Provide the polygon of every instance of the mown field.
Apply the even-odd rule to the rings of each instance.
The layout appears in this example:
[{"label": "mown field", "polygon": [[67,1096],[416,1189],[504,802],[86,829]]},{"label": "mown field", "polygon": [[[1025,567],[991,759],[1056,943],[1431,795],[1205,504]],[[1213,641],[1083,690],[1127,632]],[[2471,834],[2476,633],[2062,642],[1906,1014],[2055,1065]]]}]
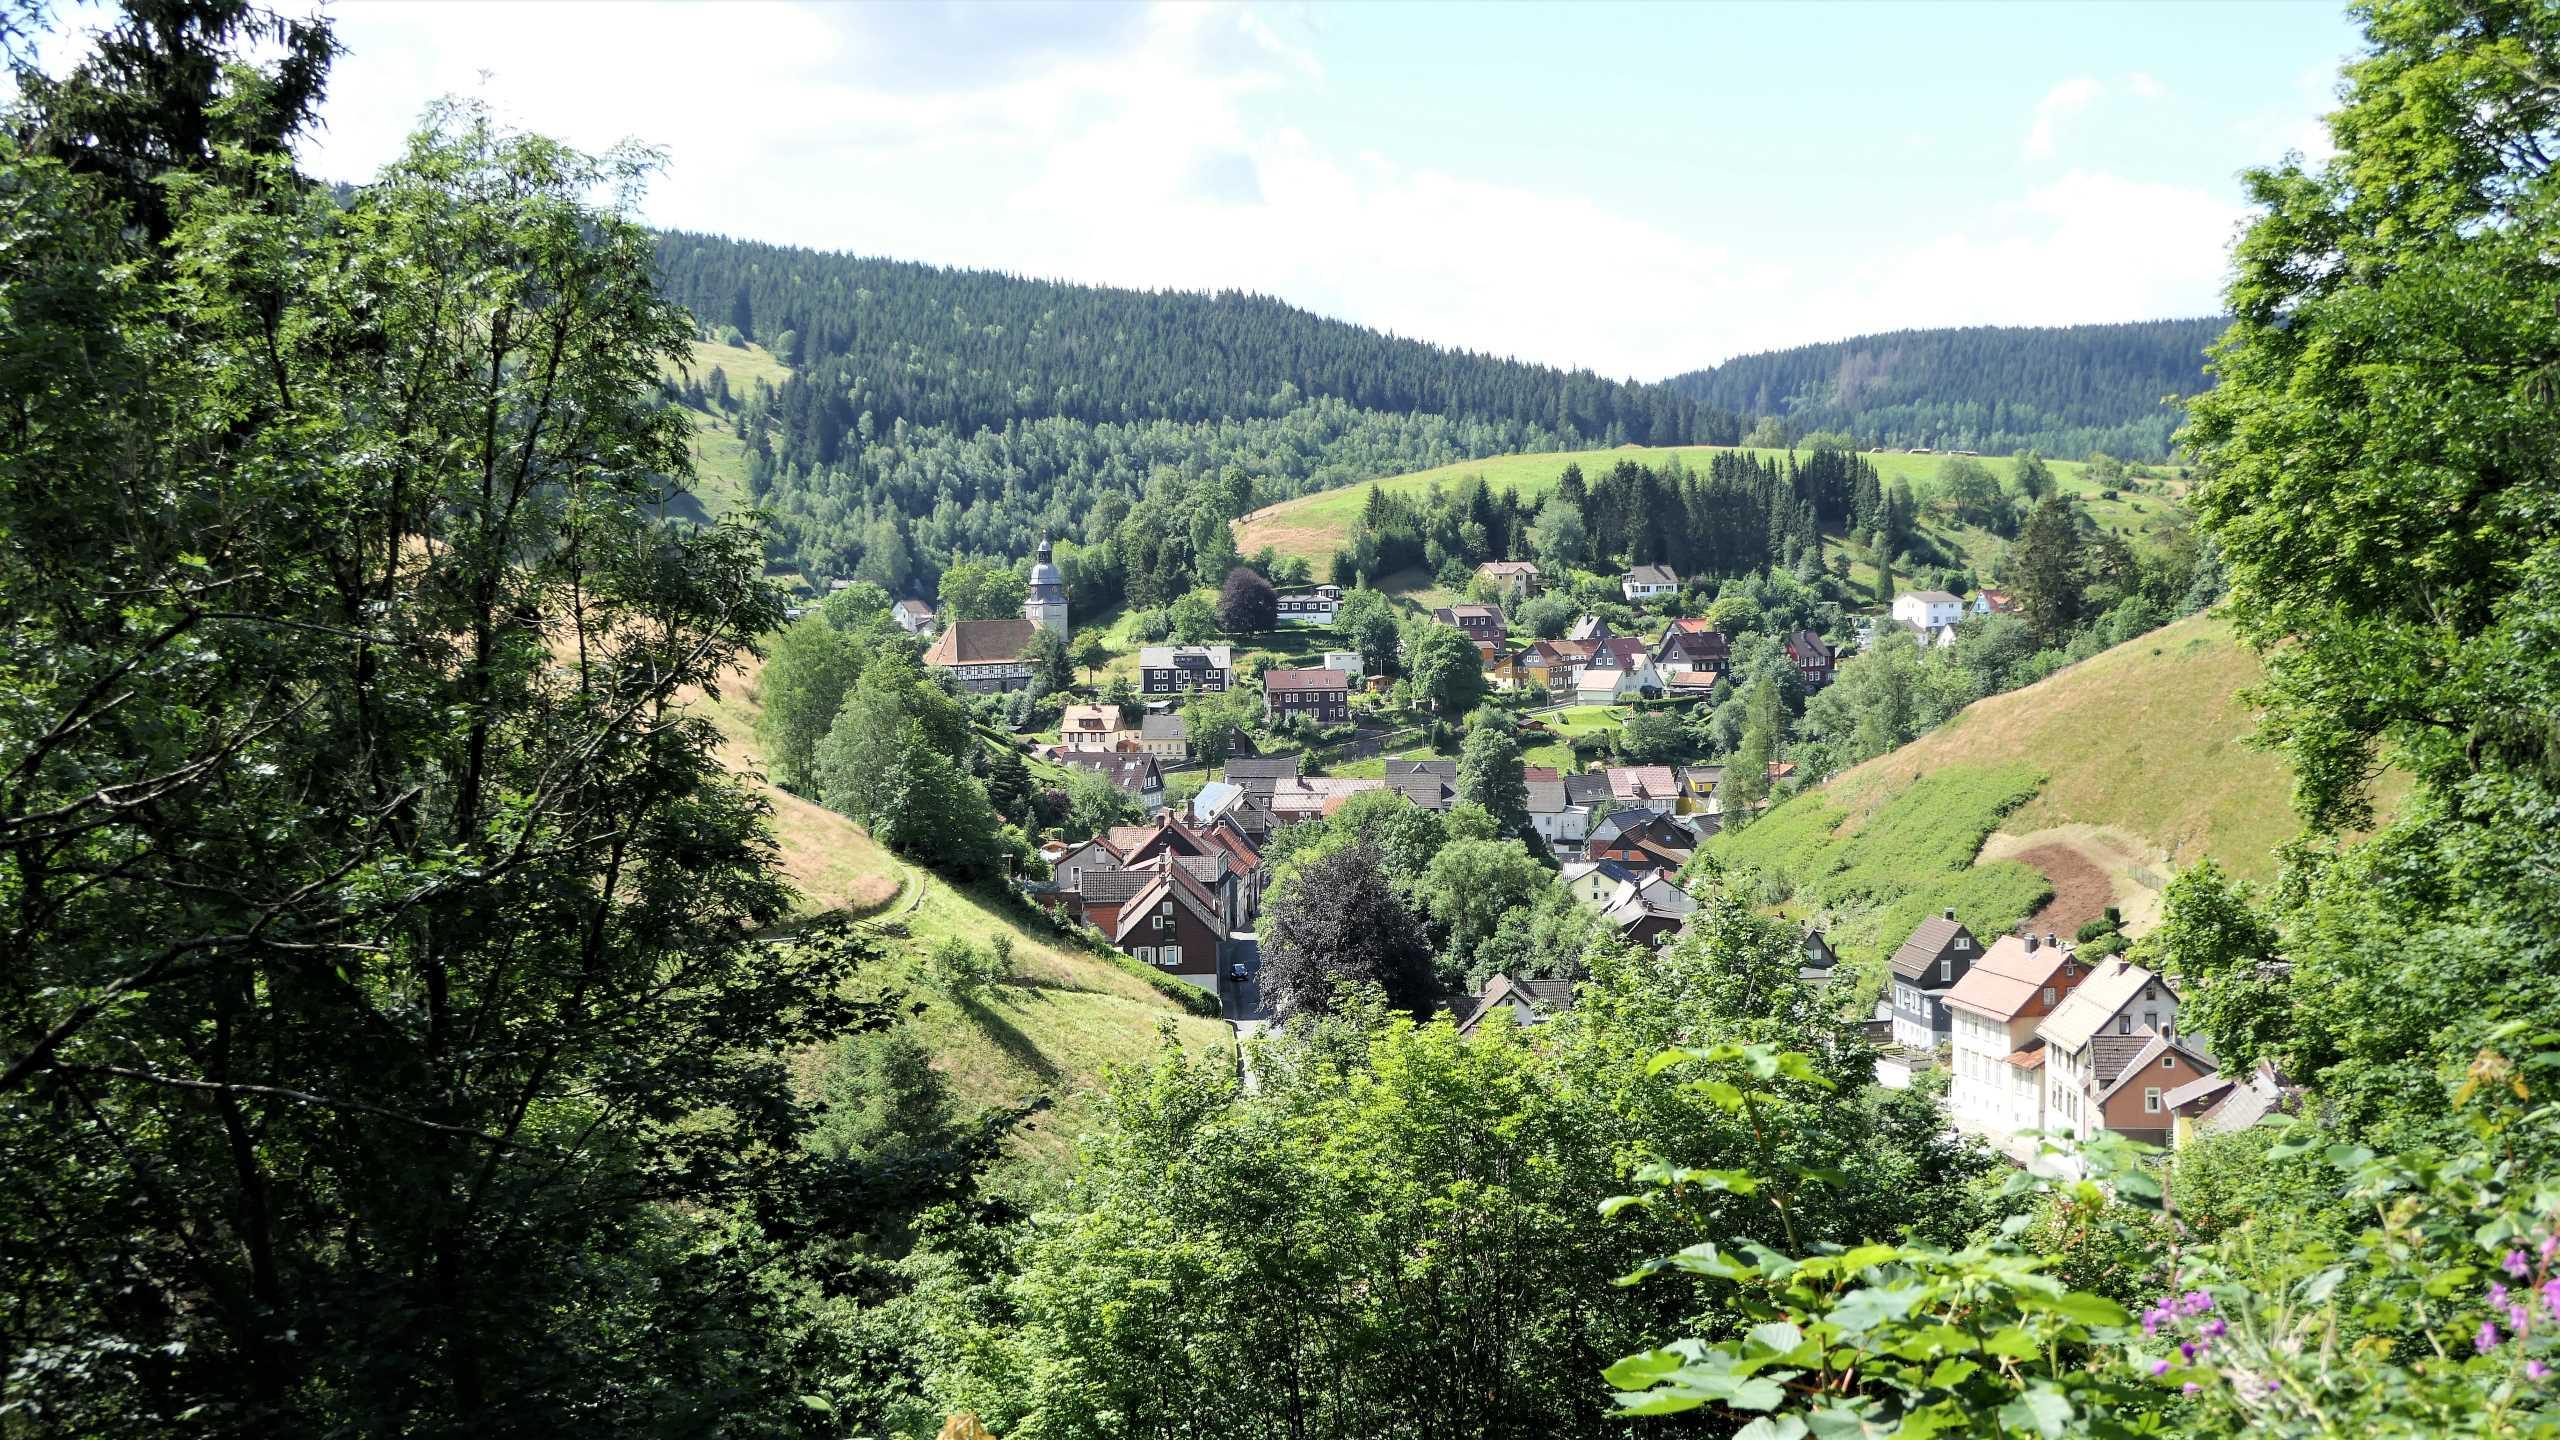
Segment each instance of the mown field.
[{"label": "mown field", "polygon": [[[687,410],[685,414],[694,429],[689,443],[697,474],[693,492],[707,514],[715,517],[744,504],[747,497],[746,449],[723,416]],[[743,403],[759,379],[778,390],[791,374],[789,366],[757,345],[740,347],[698,341],[693,344],[690,362],[682,370],[707,387],[712,369],[722,370],[732,395]]]},{"label": "mown field", "polygon": [[[1566,466],[1579,464],[1588,476],[1625,458],[1656,467],[1675,455],[1692,468],[1704,468],[1722,447],[1626,447],[1613,450],[1509,455],[1464,462],[1307,495],[1253,512],[1237,522],[1237,546],[1249,556],[1268,544],[1281,555],[1304,557],[1321,572],[1356,527],[1372,487],[1412,496],[1481,476],[1496,490],[1513,489],[1526,498],[1541,497],[1554,488]],[[2051,461],[2061,488],[2081,497],[2094,522],[2134,536],[2176,509],[2172,498],[2155,490],[2149,493],[2120,492],[2118,500],[2102,500],[2080,461]],[[1934,479],[1946,456],[1886,453],[1865,455],[1887,485],[1906,479],[1918,489]],[[1993,558],[2000,542],[1985,531],[1930,525],[1931,531],[1978,564]],[[2008,458],[1979,457],[2005,483],[2016,463]],[[1782,458],[1783,451],[1754,450],[1761,458]],[[1857,574],[1863,583],[1871,573],[1861,565]]]},{"label": "mown field", "polygon": [[[847,911],[871,916],[887,938],[885,959],[853,982],[865,991],[904,990],[925,1007],[912,1021],[964,1108],[1020,1105],[1045,1095],[1051,1107],[1014,1133],[1002,1185],[1041,1184],[1070,1154],[1075,1138],[1098,1121],[1106,1068],[1142,1061],[1169,1039],[1190,1051],[1231,1050],[1233,1037],[1224,1022],[1185,1009],[1148,978],[1066,942],[1010,898],[965,890],[895,859],[849,819],[766,784],[754,731],[756,669],[751,664],[735,674],[717,697],[698,696],[694,704],[722,733],[724,760],[755,783],[774,808],[773,823],[786,872],[801,892],[804,913]],[[983,946],[999,934],[1012,940],[1015,978],[970,1001],[955,1001],[925,982],[921,959],[936,940],[956,936]]]}]

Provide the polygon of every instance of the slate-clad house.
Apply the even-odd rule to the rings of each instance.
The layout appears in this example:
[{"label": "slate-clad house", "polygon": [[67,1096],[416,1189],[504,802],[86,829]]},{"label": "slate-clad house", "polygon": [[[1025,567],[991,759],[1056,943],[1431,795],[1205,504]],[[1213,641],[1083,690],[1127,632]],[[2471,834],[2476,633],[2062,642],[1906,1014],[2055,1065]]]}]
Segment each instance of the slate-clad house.
[{"label": "slate-clad house", "polygon": [[1723,674],[1728,667],[1730,658],[1730,638],[1712,627],[1709,621],[1697,618],[1673,619],[1655,648],[1656,666],[1666,674],[1703,674],[1711,677]]},{"label": "slate-clad house", "polygon": [[1457,628],[1471,640],[1499,645],[1505,638],[1507,626],[1506,616],[1499,606],[1469,603],[1435,609],[1432,614],[1439,623]]},{"label": "slate-clad house", "polygon": [[1435,812],[1446,811],[1456,802],[1457,761],[1451,760],[1404,760],[1391,758],[1385,761],[1384,783],[1419,808]]},{"label": "slate-clad house", "polygon": [[1057,763],[1095,773],[1152,812],[1163,805],[1164,789],[1160,765],[1154,756],[1139,752],[1075,750],[1061,755]]},{"label": "slate-clad house", "polygon": [[1947,994],[1980,956],[1981,947],[1968,929],[1956,921],[1952,909],[1920,923],[1890,959],[1894,1044],[1929,1051],[1949,1042],[1952,1022],[1944,1002]]},{"label": "slate-clad house", "polygon": [[1836,654],[1832,646],[1813,630],[1799,629],[1785,640],[1785,653],[1797,668],[1804,687],[1808,691],[1817,690],[1828,685],[1834,677]]},{"label": "slate-clad house", "polygon": [[1172,695],[1196,691],[1221,692],[1230,687],[1232,676],[1232,648],[1225,645],[1144,646],[1140,660],[1140,690],[1146,695]]},{"label": "slate-clad house", "polygon": [[1516,980],[1507,974],[1497,974],[1467,1014],[1456,1023],[1459,1035],[1470,1034],[1496,1012],[1509,1011],[1516,1025],[1525,1027],[1537,1024],[1556,1013],[1573,1008],[1575,982],[1563,979]]},{"label": "slate-clad house", "polygon": [[1275,669],[1266,671],[1262,678],[1267,713],[1274,722],[1304,715],[1320,725],[1348,724],[1350,677],[1344,671],[1328,668],[1308,669]]},{"label": "slate-clad house", "polygon": [[1662,812],[1647,810],[1613,810],[1593,825],[1584,847],[1586,860],[1613,860],[1638,868],[1662,867],[1676,871],[1688,862],[1697,844],[1695,835]]}]

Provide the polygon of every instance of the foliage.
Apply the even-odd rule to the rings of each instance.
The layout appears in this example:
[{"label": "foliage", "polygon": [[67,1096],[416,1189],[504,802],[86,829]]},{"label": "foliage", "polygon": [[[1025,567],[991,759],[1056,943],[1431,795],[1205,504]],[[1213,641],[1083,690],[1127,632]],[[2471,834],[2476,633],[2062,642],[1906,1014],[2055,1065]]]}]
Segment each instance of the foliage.
[{"label": "foliage", "polygon": [[1253,633],[1271,630],[1278,624],[1277,594],[1271,582],[1251,569],[1240,566],[1228,572],[1218,602],[1218,615],[1221,626],[1229,633]]},{"label": "foliage", "polygon": [[1100,835],[1112,827],[1135,824],[1144,816],[1136,799],[1093,770],[1077,767],[1068,772],[1066,784],[1068,807],[1065,829],[1070,836],[1084,837]]},{"label": "foliage", "polygon": [[1519,747],[1509,728],[1507,715],[1491,723],[1472,723],[1457,760],[1456,791],[1459,800],[1482,809],[1492,820],[1498,833],[1525,837],[1533,832],[1527,809],[1527,792]]},{"label": "foliage", "polygon": [[1976,450],[1996,456],[2029,446],[2048,455],[2078,456],[2101,450],[2155,459],[2167,456],[2179,414],[2160,405],[2161,396],[2191,394],[2204,388],[2203,351],[2225,327],[2219,319],[2180,319],[2125,324],[1906,331],[1739,357],[1670,382],[1700,400],[1732,410],[1783,417],[1782,431],[1808,444],[1813,430],[1843,430],[1872,445]]},{"label": "foliage", "polygon": [[756,681],[759,705],[757,733],[765,745],[776,783],[803,793],[810,788],[815,753],[860,675],[864,651],[824,615],[811,614],[781,630]]},{"label": "foliage", "polygon": [[1629,715],[1621,727],[1616,743],[1618,754],[1629,762],[1643,764],[1666,762],[1679,758],[1691,749],[1690,735],[1679,715],[1669,711],[1642,711]]},{"label": "foliage", "polygon": [[1551,874],[1532,858],[1521,840],[1452,840],[1435,855],[1416,888],[1423,907],[1447,941],[1440,953],[1444,980],[1465,976],[1479,949],[1491,939],[1508,914],[1524,909],[1551,881]]},{"label": "foliage", "polygon": [[1419,1011],[1433,992],[1428,944],[1414,913],[1387,873],[1379,849],[1354,834],[1293,858],[1268,884],[1260,927],[1262,960],[1261,993],[1275,1019],[1329,1014],[1348,987],[1374,987],[1399,1008]]},{"label": "foliage", "polygon": [[1392,675],[1400,673],[1400,631],[1395,612],[1385,596],[1375,590],[1356,588],[1346,590],[1336,617],[1336,630],[1345,645],[1361,654],[1365,673],[1372,675]]},{"label": "foliage", "polygon": [[380,177],[335,196],[305,185],[288,162],[331,53],[326,29],[221,4],[138,4],[63,81],[24,75],[0,145],[0,383],[10,440],[0,448],[0,594],[14,659],[0,685],[0,889],[11,897],[0,993],[0,1254],[9,1276],[7,1429],[52,1434],[632,1432],[790,1426],[801,1408],[774,1321],[763,1229],[858,1228],[871,1199],[826,1185],[781,1054],[879,1017],[839,990],[866,947],[839,933],[779,946],[752,938],[788,909],[761,800],[720,766],[713,727],[678,702],[721,679],[782,616],[752,532],[658,521],[688,470],[684,425],[655,395],[692,326],[655,292],[651,243],[630,217],[648,156],[587,156],[448,105]]},{"label": "foliage", "polygon": [[957,561],[941,573],[938,590],[940,619],[946,624],[967,620],[1002,620],[1022,617],[1028,591],[1028,576],[1023,570],[982,559]]},{"label": "foliage", "polygon": [[1490,690],[1475,643],[1455,627],[1426,622],[1418,624],[1409,643],[1407,660],[1417,692],[1442,716],[1454,717],[1469,714],[1481,704]]}]

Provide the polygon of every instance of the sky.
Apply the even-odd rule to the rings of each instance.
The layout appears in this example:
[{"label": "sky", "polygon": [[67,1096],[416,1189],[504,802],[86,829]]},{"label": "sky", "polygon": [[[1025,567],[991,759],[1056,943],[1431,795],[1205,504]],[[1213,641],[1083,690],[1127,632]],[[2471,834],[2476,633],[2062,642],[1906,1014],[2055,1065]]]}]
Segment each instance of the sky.
[{"label": "sky", "polygon": [[666,166],[644,203],[650,223],[819,248],[1138,288],[1244,288],[1406,336],[1618,376],[1654,379],[1748,352],[1914,326],[2112,321],[2216,313],[2231,240],[2246,215],[2240,172],[2295,151],[2323,156],[2337,68],[2359,39],[2338,6],[2275,0],[2150,3],[1430,4],[1016,4],[377,1],[327,6],[346,48],[305,164],[326,179],[362,180],[394,155],[433,97],[477,94],[510,120],[594,150],[628,139],[663,149]]}]

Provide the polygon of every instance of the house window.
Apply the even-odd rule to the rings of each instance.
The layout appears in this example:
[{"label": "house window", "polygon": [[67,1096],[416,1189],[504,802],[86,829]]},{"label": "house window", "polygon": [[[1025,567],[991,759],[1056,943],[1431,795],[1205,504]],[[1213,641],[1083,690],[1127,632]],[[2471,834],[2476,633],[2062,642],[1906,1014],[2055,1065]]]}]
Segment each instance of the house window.
[{"label": "house window", "polygon": [[2161,1061],[2161,1068],[2165,1070],[2173,1070],[2176,1064],[2174,1055],[2163,1054]]},{"label": "house window", "polygon": [[2129,1035],[2132,1025],[2132,1017],[2127,1014],[2117,1016],[2118,1035]]},{"label": "house window", "polygon": [[2146,984],[2143,995],[2145,1001],[2157,1001],[2157,985]]},{"label": "house window", "polygon": [[1953,948],[1960,953],[1969,950],[1970,940],[1962,935],[1955,938]]},{"label": "house window", "polygon": [[2156,1011],[2145,1011],[2143,1017],[2144,1027],[2156,1031],[2158,1027],[2158,1019]]},{"label": "house window", "polygon": [[2049,1008],[2054,1005],[2056,998],[2056,990],[2049,986],[2042,990],[2042,1004]]},{"label": "house window", "polygon": [[2145,1112],[2151,1114],[2158,1114],[2161,1109],[2161,1091],[2156,1087],[2145,1088],[2144,1096]]},{"label": "house window", "polygon": [[1942,957],[1939,968],[1939,978],[1942,983],[1951,980],[1952,959]]}]

